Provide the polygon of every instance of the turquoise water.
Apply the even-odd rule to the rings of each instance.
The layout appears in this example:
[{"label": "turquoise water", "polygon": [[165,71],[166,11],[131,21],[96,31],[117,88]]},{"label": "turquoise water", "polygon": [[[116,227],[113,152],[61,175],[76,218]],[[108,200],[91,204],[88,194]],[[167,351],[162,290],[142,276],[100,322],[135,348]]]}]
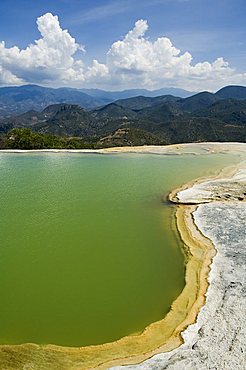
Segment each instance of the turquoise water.
[{"label": "turquoise water", "polygon": [[165,197],[170,190],[184,183],[235,161],[235,157],[221,154],[206,156],[111,155],[46,153],[30,154],[12,154],[0,153],[0,193],[1,197],[0,234],[0,344],[15,344],[27,342],[50,343],[71,346],[78,346],[108,342],[141,331],[152,322],[159,320],[167,313],[173,300],[178,296],[184,285],[184,259],[180,242],[174,224],[175,206],[167,204]]}]

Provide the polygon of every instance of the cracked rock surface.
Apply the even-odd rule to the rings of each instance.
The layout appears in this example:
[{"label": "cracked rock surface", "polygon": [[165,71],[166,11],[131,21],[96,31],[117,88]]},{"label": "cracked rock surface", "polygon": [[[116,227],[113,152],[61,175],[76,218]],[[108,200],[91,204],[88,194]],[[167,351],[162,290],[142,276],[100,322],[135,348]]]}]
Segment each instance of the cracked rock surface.
[{"label": "cracked rock surface", "polygon": [[242,168],[235,173],[231,178],[223,178],[214,180],[210,180],[200,183],[196,183],[192,186],[187,189],[183,190],[179,192],[173,197],[172,201],[177,203],[188,204],[197,204],[210,202],[215,201],[246,201],[246,187],[245,168]]}]

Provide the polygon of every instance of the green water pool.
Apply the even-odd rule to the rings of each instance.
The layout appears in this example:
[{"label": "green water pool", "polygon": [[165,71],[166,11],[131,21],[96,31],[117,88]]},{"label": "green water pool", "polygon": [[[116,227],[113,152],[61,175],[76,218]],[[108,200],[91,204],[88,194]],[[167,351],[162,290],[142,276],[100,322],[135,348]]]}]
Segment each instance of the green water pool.
[{"label": "green water pool", "polygon": [[12,154],[0,153],[0,162],[0,344],[15,344],[33,342],[43,344],[50,343],[69,346],[81,346],[109,342],[142,331],[147,325],[164,317],[173,301],[180,293],[184,285],[184,256],[174,221],[175,207],[164,200],[169,191],[194,178],[212,173],[217,169],[235,162],[236,156],[223,154],[201,155],[145,155],[129,154],[113,155],[53,153]]}]

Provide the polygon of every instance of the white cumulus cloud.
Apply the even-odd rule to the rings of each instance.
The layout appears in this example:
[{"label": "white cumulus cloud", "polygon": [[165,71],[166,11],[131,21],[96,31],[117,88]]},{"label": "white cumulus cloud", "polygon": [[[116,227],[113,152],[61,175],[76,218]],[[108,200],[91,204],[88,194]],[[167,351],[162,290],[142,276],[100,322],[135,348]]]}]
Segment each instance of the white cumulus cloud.
[{"label": "white cumulus cloud", "polygon": [[16,46],[7,49],[4,42],[0,42],[0,64],[4,69],[9,71],[19,79],[29,82],[63,81],[75,79],[84,80],[83,72],[84,67],[82,62],[78,63],[74,60],[74,54],[78,51],[84,51],[83,47],[77,43],[67,30],[62,30],[59,23],[58,17],[48,13],[37,19],[37,23],[38,29],[42,37],[33,44],[31,44],[25,49],[21,50]]},{"label": "white cumulus cloud", "polygon": [[14,74],[7,70],[1,65],[0,66],[0,85],[18,85],[24,83],[24,81],[16,76]]},{"label": "white cumulus cloud", "polygon": [[94,59],[89,67],[84,64],[82,52],[86,50],[70,34],[67,30],[62,29],[57,16],[47,13],[37,19],[37,27],[42,37],[22,50],[17,46],[7,48],[3,40],[0,44],[0,84],[10,84],[39,83],[49,85],[61,85],[85,87],[94,87],[101,86],[115,89],[136,87],[157,88],[171,86],[186,88],[194,91],[204,89],[212,90],[227,84],[246,83],[246,73],[237,73],[221,56],[212,62],[204,61],[194,64],[192,56],[188,51],[182,52],[174,46],[168,37],[160,37],[153,41],[149,40],[146,36],[148,29],[148,24],[146,20],[138,20],[133,29],[128,32],[123,39],[113,43],[105,56],[105,62],[101,63]]},{"label": "white cumulus cloud", "polygon": [[107,54],[107,62],[110,68],[111,74],[117,76],[118,80],[120,79],[129,81],[129,76],[132,83],[139,84],[141,80],[142,86],[149,87],[175,86],[184,87],[192,89],[199,89],[203,88],[212,89],[226,82],[231,83],[236,80],[244,79],[246,82],[246,75],[240,75],[235,72],[222,57],[217,59],[211,63],[207,61],[194,64],[192,64],[192,55],[187,51],[183,53],[173,45],[170,39],[166,37],[159,37],[153,42],[146,38],[145,34],[148,29],[147,21],[140,20],[135,23],[135,27],[131,31],[127,33],[123,40],[118,41],[113,44]]}]

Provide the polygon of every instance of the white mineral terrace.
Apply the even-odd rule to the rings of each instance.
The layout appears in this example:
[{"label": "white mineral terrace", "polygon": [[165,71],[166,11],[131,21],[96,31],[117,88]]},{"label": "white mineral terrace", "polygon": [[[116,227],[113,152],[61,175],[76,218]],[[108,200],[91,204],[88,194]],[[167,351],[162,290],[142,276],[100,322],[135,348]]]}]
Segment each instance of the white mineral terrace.
[{"label": "white mineral terrace", "polygon": [[199,203],[193,214],[194,223],[202,233],[212,241],[217,251],[212,264],[209,276],[209,286],[206,296],[206,302],[199,314],[196,323],[189,326],[182,334],[185,343],[171,352],[159,354],[140,364],[122,367],[118,366],[110,369],[119,370],[148,370],[152,369],[185,370],[203,370],[207,369],[226,370],[246,370],[246,288],[245,284],[246,270],[246,166],[242,164],[233,176],[197,183],[188,189],[177,192],[175,201],[181,203]]}]

